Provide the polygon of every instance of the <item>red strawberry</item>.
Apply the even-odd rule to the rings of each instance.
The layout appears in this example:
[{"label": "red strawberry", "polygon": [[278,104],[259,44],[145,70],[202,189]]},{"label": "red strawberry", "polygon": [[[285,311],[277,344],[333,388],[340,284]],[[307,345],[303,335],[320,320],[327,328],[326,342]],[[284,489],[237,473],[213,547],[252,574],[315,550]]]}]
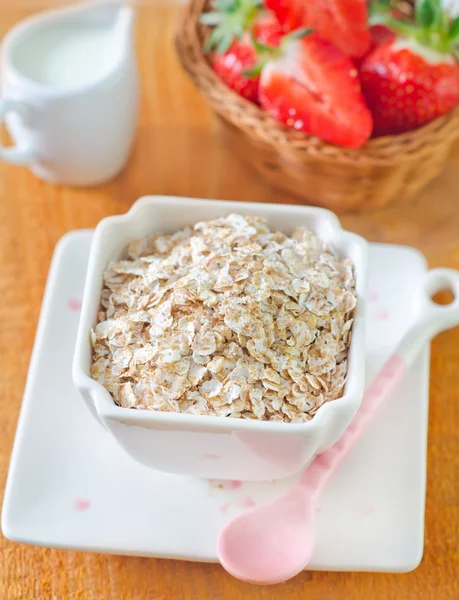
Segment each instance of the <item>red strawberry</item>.
[{"label": "red strawberry", "polygon": [[279,21],[287,32],[302,27],[311,27],[322,38],[332,43],[345,54],[352,57],[361,57],[367,52],[371,42],[368,24],[367,4],[365,0],[265,0],[265,5],[275,13]]},{"label": "red strawberry", "polygon": [[229,87],[245,98],[255,103],[258,102],[259,77],[254,77],[250,78],[246,74],[247,69],[253,68],[257,61],[257,56],[249,35],[246,35],[242,41],[235,40],[227,51],[221,54],[215,54],[212,61],[212,65],[215,71],[226,84]]},{"label": "red strawberry", "polygon": [[216,11],[202,15],[201,22],[215,26],[208,39],[207,51],[215,47],[216,51],[212,58],[212,64],[215,71],[228,86],[250,101],[257,102],[258,98],[259,77],[248,77],[245,73],[257,64],[257,54],[252,41],[252,37],[259,42],[272,46],[277,46],[280,42],[283,32],[273,13],[265,10],[260,11],[260,0],[220,0],[214,4]]},{"label": "red strawberry", "polygon": [[313,34],[303,39],[286,39],[278,50],[273,51],[274,56],[265,62],[261,72],[259,96],[261,106],[274,118],[292,128],[311,134],[331,143],[346,147],[355,148],[363,146],[370,136],[372,129],[372,120],[361,93],[357,73],[352,61],[332,45]]},{"label": "red strawberry", "polygon": [[270,11],[262,11],[257,16],[251,26],[251,32],[253,36],[257,41],[267,45],[277,47],[279,45],[284,33],[274,13]]},{"label": "red strawberry", "polygon": [[[391,28],[384,24],[379,24],[376,18],[376,24],[371,25],[370,28],[371,43],[365,55],[355,60],[355,64],[359,66],[364,58],[377,46],[383,42],[390,39],[395,39],[396,33]],[[389,5],[386,10],[390,17],[389,21],[394,20],[400,22],[407,22],[407,18],[405,14],[397,10],[393,9]],[[372,21],[371,14],[370,16],[370,22]]]},{"label": "red strawberry", "polygon": [[459,67],[455,57],[458,53],[459,33],[459,18],[453,19],[445,12],[441,0],[417,0],[412,21],[408,21],[405,15],[394,12],[388,0],[374,0],[371,12],[371,23],[388,26],[398,37],[392,40],[387,40],[378,46],[361,62],[360,73],[363,92],[374,117],[374,132],[375,136],[401,133],[418,127],[449,111],[456,106],[459,100]]},{"label": "red strawberry", "polygon": [[310,0],[265,0],[265,6],[275,14],[284,31],[289,32],[293,31],[306,25],[305,20],[305,4]]},{"label": "red strawberry", "polygon": [[372,51],[364,60],[360,68],[361,85],[367,103],[373,115],[374,123],[374,136],[397,134],[416,128],[451,110],[459,101],[459,68],[456,59],[450,53],[442,54],[409,40],[388,40]]},{"label": "red strawberry", "polygon": [[384,25],[374,25],[370,27],[371,40],[371,44],[368,51],[365,55],[360,58],[355,58],[354,62],[358,69],[366,57],[379,45],[383,42],[390,39],[395,39],[396,35],[391,29]]},{"label": "red strawberry", "polygon": [[373,25],[370,29],[372,44],[370,50],[373,49],[384,41],[393,39],[397,36],[391,29],[384,25]]}]

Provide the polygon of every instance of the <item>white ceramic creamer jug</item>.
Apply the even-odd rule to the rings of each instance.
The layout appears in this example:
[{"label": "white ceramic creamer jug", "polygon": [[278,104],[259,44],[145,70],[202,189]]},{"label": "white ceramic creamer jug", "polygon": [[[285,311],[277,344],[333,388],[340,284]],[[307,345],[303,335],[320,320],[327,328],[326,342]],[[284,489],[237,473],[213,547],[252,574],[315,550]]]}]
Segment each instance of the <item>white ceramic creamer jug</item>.
[{"label": "white ceramic creamer jug", "polygon": [[47,181],[70,185],[96,185],[113,177],[122,169],[127,160],[134,138],[138,108],[138,78],[133,46],[133,8],[115,0],[107,0],[76,5],[42,13],[19,23],[5,37],[2,47],[2,97],[0,101],[0,118],[5,120],[14,145],[10,147],[0,146],[0,159],[13,164],[28,165],[37,176]]}]

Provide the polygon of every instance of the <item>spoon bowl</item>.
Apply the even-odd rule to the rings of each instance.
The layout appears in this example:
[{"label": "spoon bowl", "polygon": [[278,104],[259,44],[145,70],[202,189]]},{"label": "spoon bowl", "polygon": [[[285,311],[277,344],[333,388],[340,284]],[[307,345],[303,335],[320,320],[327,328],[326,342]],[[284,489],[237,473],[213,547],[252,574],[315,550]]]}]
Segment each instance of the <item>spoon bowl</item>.
[{"label": "spoon bowl", "polygon": [[[305,565],[309,562],[315,546],[315,533],[314,526],[315,504],[314,498],[306,493],[306,488],[294,488],[273,503],[252,509],[229,522],[220,534],[218,542],[218,552],[221,564],[232,576],[249,583],[275,584],[283,582],[293,577],[303,570]],[[281,564],[281,571],[272,568],[276,564]],[[225,556],[230,560],[225,562]]]}]

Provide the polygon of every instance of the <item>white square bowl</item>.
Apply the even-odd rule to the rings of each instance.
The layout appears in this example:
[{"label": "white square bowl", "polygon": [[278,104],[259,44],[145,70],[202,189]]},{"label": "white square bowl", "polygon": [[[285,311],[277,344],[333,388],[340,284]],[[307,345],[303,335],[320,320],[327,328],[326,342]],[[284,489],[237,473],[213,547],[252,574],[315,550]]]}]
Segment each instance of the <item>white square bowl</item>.
[{"label": "white square bowl", "polygon": [[[140,463],[158,470],[206,478],[247,480],[255,481],[277,479],[291,475],[303,468],[318,454],[335,443],[349,425],[361,404],[365,382],[364,347],[364,328],[367,258],[367,243],[360,237],[343,230],[336,216],[327,210],[305,206],[247,203],[158,196],[150,196],[139,199],[126,214],[103,219],[96,229],[91,249],[73,365],[73,380],[92,412],[131,457]],[[224,217],[231,213],[264,217],[270,226],[289,233],[296,227],[303,226],[311,230],[339,255],[350,258],[354,264],[358,300],[349,357],[348,376],[343,395],[340,399],[323,405],[310,422],[294,424],[150,411],[138,411],[117,406],[106,388],[89,377],[92,358],[90,330],[96,323],[103,283],[103,271],[109,262],[124,257],[127,243],[156,232],[171,233],[200,221]]]}]

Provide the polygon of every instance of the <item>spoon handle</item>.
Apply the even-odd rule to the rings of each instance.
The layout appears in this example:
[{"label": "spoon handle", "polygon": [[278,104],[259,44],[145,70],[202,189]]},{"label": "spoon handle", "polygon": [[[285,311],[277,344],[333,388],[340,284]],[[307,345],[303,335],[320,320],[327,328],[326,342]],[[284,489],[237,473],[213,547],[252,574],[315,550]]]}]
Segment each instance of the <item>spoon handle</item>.
[{"label": "spoon handle", "polygon": [[318,497],[334,473],[338,469],[350,450],[358,440],[371,420],[385,400],[393,391],[405,375],[408,365],[400,355],[394,354],[384,365],[379,373],[369,386],[365,392],[363,401],[358,413],[339,440],[331,447],[317,456],[301,477],[301,485],[308,488],[308,496]]},{"label": "spoon handle", "polygon": [[[317,456],[301,477],[299,483],[301,487],[306,488],[310,497],[317,499],[323,489],[367,427],[382,405],[401,381],[424,344],[441,331],[451,328],[459,323],[459,273],[450,269],[434,269],[426,273],[421,282],[421,305],[418,317],[395,351],[387,361],[364,393],[362,404],[355,418],[337,443],[324,452]],[[454,301],[447,305],[437,305],[432,300],[432,295],[443,289],[450,289],[454,294]]]}]

